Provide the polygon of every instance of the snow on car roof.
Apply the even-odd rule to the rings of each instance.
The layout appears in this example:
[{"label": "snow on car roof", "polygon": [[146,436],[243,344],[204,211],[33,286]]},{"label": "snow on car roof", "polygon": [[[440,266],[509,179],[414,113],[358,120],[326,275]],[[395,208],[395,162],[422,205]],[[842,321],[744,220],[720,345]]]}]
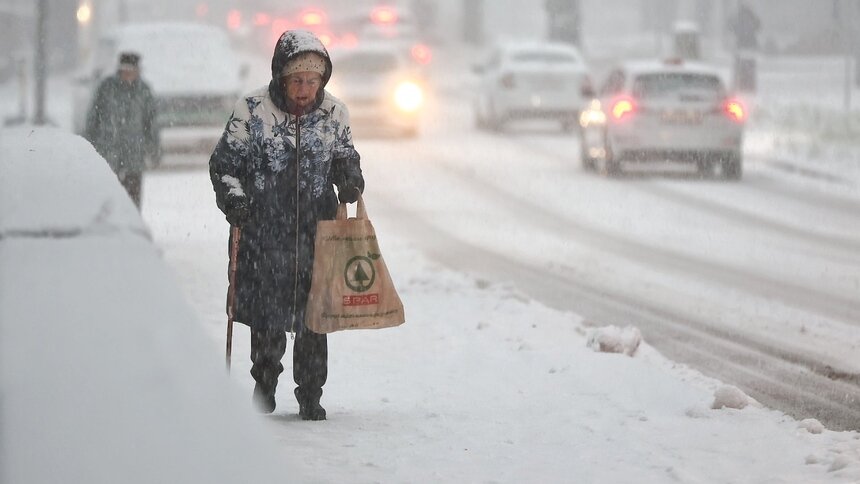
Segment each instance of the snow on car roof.
[{"label": "snow on car roof", "polygon": [[672,61],[650,60],[637,60],[635,61],[629,61],[621,64],[622,69],[632,76],[644,74],[675,73],[686,73],[706,75],[711,75],[722,78],[722,72],[716,67],[706,63],[689,61]]},{"label": "snow on car roof", "polygon": [[515,42],[511,41],[509,42],[503,42],[499,44],[499,49],[504,52],[513,55],[520,53],[534,51],[538,51],[560,53],[571,54],[581,59],[580,51],[574,46],[567,44],[555,42],[527,41],[519,41]]},{"label": "snow on car roof", "polygon": [[402,49],[390,44],[379,42],[370,42],[368,43],[364,43],[358,46],[349,48],[332,48],[329,52],[333,60],[337,58],[363,54],[367,53],[378,54],[386,54],[399,57],[402,56]]},{"label": "snow on car roof", "polygon": [[220,28],[201,24],[177,22],[155,22],[125,25],[112,31],[109,37],[115,39],[117,52],[134,51],[141,55],[142,76],[156,94],[180,95],[187,94],[222,94],[240,91],[239,64],[226,33]]}]

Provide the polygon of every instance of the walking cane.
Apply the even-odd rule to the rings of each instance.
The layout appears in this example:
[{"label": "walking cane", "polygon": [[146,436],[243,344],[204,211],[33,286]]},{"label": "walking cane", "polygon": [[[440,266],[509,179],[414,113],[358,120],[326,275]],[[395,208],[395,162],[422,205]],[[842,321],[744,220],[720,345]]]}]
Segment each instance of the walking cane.
[{"label": "walking cane", "polygon": [[226,365],[229,373],[231,366],[232,340],[232,333],[235,310],[236,274],[239,244],[239,240],[241,235],[241,229],[236,225],[231,228],[231,240],[229,266],[229,281],[227,299],[227,317],[226,358]]}]

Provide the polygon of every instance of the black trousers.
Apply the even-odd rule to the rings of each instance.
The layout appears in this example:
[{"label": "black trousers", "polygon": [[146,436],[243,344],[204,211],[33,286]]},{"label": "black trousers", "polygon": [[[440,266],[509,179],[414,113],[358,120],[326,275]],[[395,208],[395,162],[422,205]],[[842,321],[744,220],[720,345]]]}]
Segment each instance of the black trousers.
[{"label": "black trousers", "polygon": [[140,211],[141,205],[141,199],[142,179],[143,175],[142,172],[127,172],[118,177],[122,185],[126,190],[130,197]]},{"label": "black trousers", "polygon": [[[322,394],[322,387],[327,379],[327,335],[314,333],[303,327],[296,333],[293,348],[293,377],[297,386],[294,392],[299,404],[318,403]],[[251,328],[251,355],[252,367],[250,372],[256,383],[259,391],[265,394],[274,395],[278,379],[284,368],[281,361],[286,349],[287,335],[283,330],[267,330],[257,331]]]}]

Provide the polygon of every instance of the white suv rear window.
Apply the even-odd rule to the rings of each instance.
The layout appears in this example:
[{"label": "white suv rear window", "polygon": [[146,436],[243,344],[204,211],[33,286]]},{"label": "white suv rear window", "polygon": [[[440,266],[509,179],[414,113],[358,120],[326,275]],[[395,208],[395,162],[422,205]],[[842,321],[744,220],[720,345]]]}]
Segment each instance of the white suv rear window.
[{"label": "white suv rear window", "polygon": [[722,97],[724,93],[722,82],[717,76],[703,74],[683,73],[654,73],[652,74],[643,74],[636,77],[633,84],[633,94],[638,98],[661,98],[661,97],[710,99]]},{"label": "white suv rear window", "polygon": [[573,64],[578,63],[578,59],[573,55],[568,54],[561,52],[532,51],[528,52],[524,51],[525,52],[519,52],[512,56],[512,60],[517,63],[534,63],[557,64]]},{"label": "white suv rear window", "polygon": [[365,54],[341,57],[335,61],[335,71],[339,73],[358,74],[387,73],[396,70],[399,66],[397,56],[380,53]]}]

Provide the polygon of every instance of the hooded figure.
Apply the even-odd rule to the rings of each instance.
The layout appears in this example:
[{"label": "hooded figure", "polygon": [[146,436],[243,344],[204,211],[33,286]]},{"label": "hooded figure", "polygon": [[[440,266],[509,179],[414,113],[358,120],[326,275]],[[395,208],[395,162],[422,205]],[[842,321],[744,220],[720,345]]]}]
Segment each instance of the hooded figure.
[{"label": "hooded figure", "polygon": [[158,128],[156,124],[156,110],[154,98],[148,85],[140,78],[139,55],[131,52],[124,52],[120,54],[117,73],[107,78],[99,84],[88,112],[84,136],[106,160],[139,209],[140,208],[142,175],[145,168],[145,157],[149,155],[157,159],[160,153]]},{"label": "hooded figure", "polygon": [[317,221],[335,218],[339,198],[344,203],[354,203],[364,186],[358,155],[353,145],[346,105],[323,90],[332,73],[332,63],[324,46],[312,33],[304,31],[287,31],[278,40],[272,60],[272,78],[269,84],[241,97],[210,160],[210,175],[218,205],[232,226],[241,227],[236,276],[235,319],[251,328],[251,373],[255,380],[254,398],[261,411],[268,413],[274,410],[278,376],[283,370],[280,360],[286,351],[286,332],[295,332],[293,371],[300,416],[307,420],[325,420],[325,410],[318,404],[327,375],[327,336],[309,331],[304,326],[304,314],[311,282]]}]

